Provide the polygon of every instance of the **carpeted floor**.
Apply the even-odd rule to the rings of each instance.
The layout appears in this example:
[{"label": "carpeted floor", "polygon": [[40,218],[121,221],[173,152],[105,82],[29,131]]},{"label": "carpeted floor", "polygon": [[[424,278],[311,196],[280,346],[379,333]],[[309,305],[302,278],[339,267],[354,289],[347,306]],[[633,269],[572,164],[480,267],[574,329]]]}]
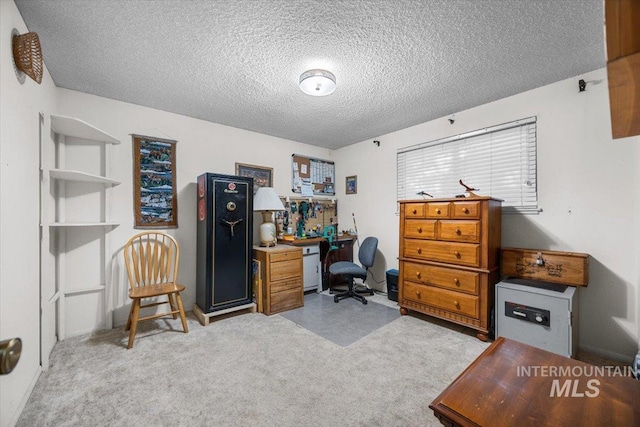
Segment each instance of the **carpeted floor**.
[{"label": "carpeted floor", "polygon": [[366,336],[390,322],[400,317],[399,309],[391,308],[381,304],[371,303],[365,305],[353,298],[342,299],[338,304],[334,302],[333,296],[313,293],[305,295],[303,307],[285,312],[280,315],[312,332],[341,346],[346,347]]},{"label": "carpeted floor", "polygon": [[[427,405],[489,345],[447,325],[412,316],[401,316],[345,347],[324,338],[280,315],[266,316],[258,313],[240,314],[218,319],[205,328],[189,313],[189,334],[182,333],[179,320],[159,320],[142,324],[133,349],[126,351],[127,333],[121,328],[66,340],[57,344],[51,355],[52,367],[42,374],[18,422],[19,426],[294,426],[440,426]],[[347,310],[351,307],[341,301],[337,306]],[[375,307],[372,301],[366,308]]]}]

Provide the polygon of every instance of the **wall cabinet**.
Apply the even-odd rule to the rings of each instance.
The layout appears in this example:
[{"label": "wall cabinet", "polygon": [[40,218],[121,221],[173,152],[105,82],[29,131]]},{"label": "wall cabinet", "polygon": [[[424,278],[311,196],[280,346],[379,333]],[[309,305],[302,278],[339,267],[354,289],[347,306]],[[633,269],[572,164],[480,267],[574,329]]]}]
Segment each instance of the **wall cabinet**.
[{"label": "wall cabinet", "polygon": [[613,139],[640,135],[640,33],[638,27],[640,20],[640,0],[605,0],[605,9],[607,67]]},{"label": "wall cabinet", "polygon": [[50,129],[43,125],[44,121],[41,117],[41,241],[41,318],[43,333],[43,347],[51,346],[56,337],[60,339],[112,327],[112,317],[106,271],[112,256],[108,233],[118,224],[110,220],[110,188],[120,183],[108,176],[110,168],[110,146],[121,143],[115,137],[79,119],[56,115],[50,115]]}]

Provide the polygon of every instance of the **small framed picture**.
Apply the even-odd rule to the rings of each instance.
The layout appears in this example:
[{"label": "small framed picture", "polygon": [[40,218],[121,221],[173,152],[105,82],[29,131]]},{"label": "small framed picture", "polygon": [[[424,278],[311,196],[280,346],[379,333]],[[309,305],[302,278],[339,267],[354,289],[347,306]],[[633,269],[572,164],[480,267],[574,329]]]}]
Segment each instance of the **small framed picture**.
[{"label": "small framed picture", "polygon": [[357,176],[347,176],[346,179],[346,194],[357,194]]},{"label": "small framed picture", "polygon": [[273,177],[273,168],[240,163],[235,163],[235,171],[236,175],[246,177],[252,177],[254,180],[254,195],[259,187],[272,187]]}]

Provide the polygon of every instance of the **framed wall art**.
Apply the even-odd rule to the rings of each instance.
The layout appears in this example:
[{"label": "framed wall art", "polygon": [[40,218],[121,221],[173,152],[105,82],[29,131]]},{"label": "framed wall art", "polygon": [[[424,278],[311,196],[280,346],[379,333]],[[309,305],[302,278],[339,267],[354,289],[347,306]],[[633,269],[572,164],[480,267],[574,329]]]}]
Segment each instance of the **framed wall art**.
[{"label": "framed wall art", "polygon": [[132,135],[133,142],[134,176],[133,184],[134,190],[134,228],[176,228],[178,224],[178,206],[176,180],[176,145],[177,141],[138,135]]},{"label": "framed wall art", "polygon": [[239,176],[246,177],[250,177],[254,179],[254,195],[259,187],[273,187],[273,169],[271,168],[247,164],[239,163],[235,163],[235,174]]},{"label": "framed wall art", "polygon": [[346,184],[345,188],[346,190],[346,194],[357,194],[357,176],[347,176],[346,179]]}]

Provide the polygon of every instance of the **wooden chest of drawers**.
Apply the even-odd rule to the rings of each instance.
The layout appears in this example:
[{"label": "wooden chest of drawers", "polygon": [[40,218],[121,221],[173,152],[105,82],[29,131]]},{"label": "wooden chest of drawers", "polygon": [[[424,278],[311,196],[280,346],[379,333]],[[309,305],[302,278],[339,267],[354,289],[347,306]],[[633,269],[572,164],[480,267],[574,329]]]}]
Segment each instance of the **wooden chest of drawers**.
[{"label": "wooden chest of drawers", "polygon": [[302,248],[288,245],[278,245],[273,247],[254,247],[254,259],[260,261],[261,291],[257,293],[262,300],[258,305],[263,307],[263,313],[269,315],[300,307],[304,305]]},{"label": "wooden chest of drawers", "polygon": [[499,281],[499,253],[501,238],[501,201],[488,197],[460,198],[404,201],[400,202],[400,243],[399,305],[402,315],[412,310],[470,327],[478,331],[478,338],[484,340],[488,339],[491,311],[493,307],[494,285]]}]

